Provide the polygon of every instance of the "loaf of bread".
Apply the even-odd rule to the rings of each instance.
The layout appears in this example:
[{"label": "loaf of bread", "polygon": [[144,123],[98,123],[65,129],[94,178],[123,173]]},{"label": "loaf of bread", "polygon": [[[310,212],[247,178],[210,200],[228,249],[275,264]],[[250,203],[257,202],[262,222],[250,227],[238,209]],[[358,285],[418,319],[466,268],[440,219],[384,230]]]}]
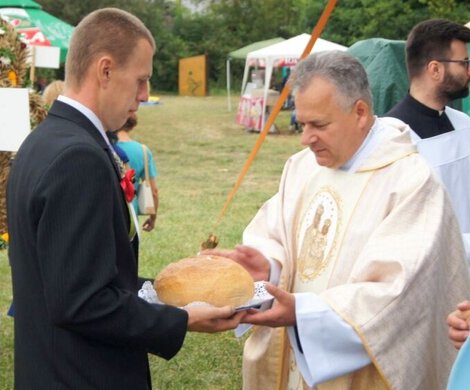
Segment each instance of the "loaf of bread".
[{"label": "loaf of bread", "polygon": [[159,273],[155,281],[155,289],[159,299],[164,303],[180,307],[193,302],[205,302],[218,307],[228,305],[236,307],[247,303],[252,299],[254,292],[254,282],[250,274],[240,265],[234,261],[224,257],[208,255],[201,255],[183,259],[170,264]]}]

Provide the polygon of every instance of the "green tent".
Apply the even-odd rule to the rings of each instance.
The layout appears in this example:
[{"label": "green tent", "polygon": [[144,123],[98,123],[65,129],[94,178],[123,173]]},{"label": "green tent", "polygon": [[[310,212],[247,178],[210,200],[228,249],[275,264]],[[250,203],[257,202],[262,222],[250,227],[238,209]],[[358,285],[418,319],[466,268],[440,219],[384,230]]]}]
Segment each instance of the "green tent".
[{"label": "green tent", "polygon": [[228,58],[233,59],[246,59],[247,55],[251,52],[271,45],[280,42],[284,40],[284,38],[278,37],[270,39],[256,42],[243,47],[231,52],[228,54]]},{"label": "green tent", "polygon": [[251,52],[274,44],[285,40],[283,39],[285,38],[278,37],[270,39],[259,41],[248,45],[238,49],[229,53],[228,54],[226,63],[227,81],[228,110],[231,111],[231,99],[230,92],[231,78],[230,63],[232,59],[246,59],[247,55]]},{"label": "green tent", "polygon": [[409,87],[405,58],[405,41],[391,40],[380,38],[372,38],[356,42],[346,50],[355,57],[362,63],[366,70],[372,90],[375,113],[380,116],[384,114],[406,95]]},{"label": "green tent", "polygon": [[15,26],[16,30],[32,45],[52,46],[60,48],[60,62],[64,63],[67,54],[69,43],[74,27],[66,23],[42,10],[41,5],[31,0],[0,0],[0,17],[6,20]]},{"label": "green tent", "polygon": [[470,116],[470,97],[466,97],[468,98],[463,99],[462,104],[462,111],[466,113],[466,114]]}]

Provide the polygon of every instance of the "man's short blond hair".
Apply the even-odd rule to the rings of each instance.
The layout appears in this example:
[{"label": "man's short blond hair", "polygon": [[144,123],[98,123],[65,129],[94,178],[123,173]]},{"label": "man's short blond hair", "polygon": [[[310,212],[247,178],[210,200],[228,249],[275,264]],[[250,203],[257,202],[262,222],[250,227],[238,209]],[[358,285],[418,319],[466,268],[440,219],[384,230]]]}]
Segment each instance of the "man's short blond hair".
[{"label": "man's short blond hair", "polygon": [[141,39],[147,40],[155,52],[155,42],[153,36],[140,19],[133,15],[125,11],[115,8],[104,8],[95,11],[87,15],[77,26],[74,31],[69,48],[65,68],[65,80],[66,84],[75,87],[80,86],[81,81],[85,76],[94,60],[99,56],[105,55],[109,55],[121,65],[125,65],[133,53],[133,51]]}]

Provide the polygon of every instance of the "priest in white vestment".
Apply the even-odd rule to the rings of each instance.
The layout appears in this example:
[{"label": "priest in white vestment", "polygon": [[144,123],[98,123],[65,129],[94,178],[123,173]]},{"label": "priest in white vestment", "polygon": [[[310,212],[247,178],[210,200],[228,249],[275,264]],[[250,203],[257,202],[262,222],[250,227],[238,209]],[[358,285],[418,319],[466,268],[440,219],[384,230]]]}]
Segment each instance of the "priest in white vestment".
[{"label": "priest in white vestment", "polygon": [[273,305],[265,310],[249,311],[242,321],[255,325],[245,344],[243,364],[243,389],[353,389],[444,390],[456,352],[447,339],[446,315],[461,301],[470,295],[470,284],[459,227],[446,192],[411,142],[410,133],[374,116],[371,95],[365,71],[358,61],[345,52],[317,52],[301,62],[294,71],[291,83],[295,97],[297,117],[303,128],[302,142],[307,148],[291,157],[285,165],[278,193],[265,203],[244,232],[243,245],[231,250],[212,251],[232,258],[247,268],[256,280],[270,280],[267,289],[275,298]]}]

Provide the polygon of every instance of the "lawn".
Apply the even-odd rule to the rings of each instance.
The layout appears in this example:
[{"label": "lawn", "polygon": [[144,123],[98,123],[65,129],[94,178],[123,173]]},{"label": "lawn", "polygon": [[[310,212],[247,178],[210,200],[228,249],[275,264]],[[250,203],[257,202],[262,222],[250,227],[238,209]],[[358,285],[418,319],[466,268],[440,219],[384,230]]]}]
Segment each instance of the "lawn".
[{"label": "lawn", "polygon": [[[159,174],[158,181],[160,200],[156,229],[148,234],[144,232],[140,248],[140,275],[153,277],[168,263],[196,253],[202,241],[212,232],[220,238],[220,247],[229,248],[240,242],[243,229],[263,203],[276,192],[283,165],[288,156],[301,149],[299,136],[288,133],[289,112],[281,112],[276,123],[281,131],[279,135],[268,135],[255,160],[220,224],[215,224],[229,192],[233,186],[244,163],[257,139],[257,134],[248,133],[235,123],[236,108],[228,113],[226,98],[222,96],[200,98],[192,97],[160,96],[161,105],[141,107],[139,111],[139,126],[130,134],[136,139],[148,145],[154,154]],[[154,389],[170,390],[175,389],[241,389],[241,358],[244,339],[237,339],[231,331],[219,334],[209,334],[191,333],[187,335],[183,349],[169,362],[151,355],[151,367]],[[0,389],[13,389],[13,320],[5,315],[11,300],[11,281],[6,250],[0,252]]]}]

